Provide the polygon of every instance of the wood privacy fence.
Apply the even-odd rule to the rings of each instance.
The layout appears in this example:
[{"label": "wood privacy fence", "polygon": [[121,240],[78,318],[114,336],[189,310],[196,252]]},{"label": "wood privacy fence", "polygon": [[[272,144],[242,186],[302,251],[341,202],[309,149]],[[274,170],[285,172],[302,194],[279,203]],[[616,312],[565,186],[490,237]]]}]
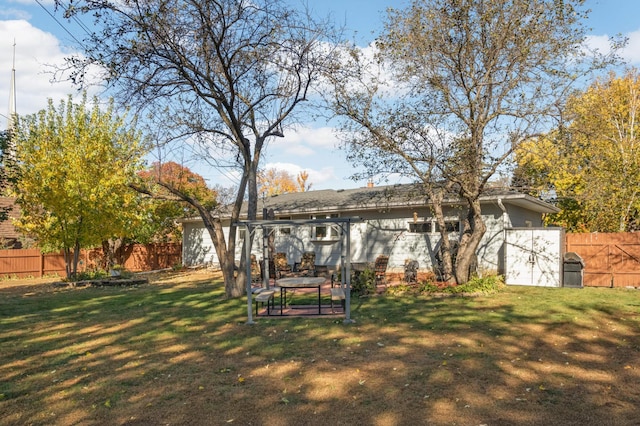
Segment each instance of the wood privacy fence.
[{"label": "wood privacy fence", "polygon": [[566,234],[566,251],[578,253],[585,263],[583,283],[585,286],[608,287],[640,287],[640,233],[594,233],[590,234]]},{"label": "wood privacy fence", "polygon": [[[24,250],[0,250],[0,277],[40,277],[48,275],[66,276],[63,252],[44,254],[39,249],[26,249]],[[169,268],[181,263],[182,253],[181,244],[163,243],[164,244],[134,245],[127,251],[124,266],[127,270],[137,272]],[[102,257],[102,249],[81,250],[78,272],[97,269]]]}]

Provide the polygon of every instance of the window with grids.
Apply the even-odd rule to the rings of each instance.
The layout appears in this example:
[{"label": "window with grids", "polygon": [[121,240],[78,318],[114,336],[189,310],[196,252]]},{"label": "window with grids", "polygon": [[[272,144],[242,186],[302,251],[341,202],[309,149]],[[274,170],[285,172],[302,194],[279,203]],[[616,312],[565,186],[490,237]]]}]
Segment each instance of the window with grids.
[{"label": "window with grids", "polygon": [[432,222],[428,221],[430,222],[413,222],[409,223],[409,231],[413,233],[429,233],[433,232],[433,229]]},{"label": "window with grids", "polygon": [[[291,234],[291,228],[289,227],[280,227],[278,230],[279,234],[281,235],[285,235],[287,236]],[[284,220],[291,220],[291,217],[289,216],[282,216],[284,217],[279,217],[279,219]]]},{"label": "window with grids", "polygon": [[[339,238],[339,232],[336,226],[330,223],[325,223],[327,224],[315,225],[312,230],[312,239],[319,240],[334,240]],[[311,216],[311,219],[338,218],[339,214],[332,214],[324,216]]]}]

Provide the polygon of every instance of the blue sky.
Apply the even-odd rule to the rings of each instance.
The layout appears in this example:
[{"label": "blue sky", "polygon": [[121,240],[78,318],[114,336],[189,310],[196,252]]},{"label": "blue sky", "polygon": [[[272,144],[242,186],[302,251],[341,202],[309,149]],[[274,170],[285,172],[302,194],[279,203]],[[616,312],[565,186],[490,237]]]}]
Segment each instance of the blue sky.
[{"label": "blue sky", "polygon": [[[51,84],[47,64],[61,63],[65,55],[73,52],[73,36],[81,37],[82,29],[68,23],[53,11],[53,0],[39,0],[42,6],[35,0],[0,0],[0,114],[7,116],[10,74],[14,39],[16,44],[17,106],[19,115],[33,113],[45,107],[48,97],[57,102],[76,90],[68,84],[64,83]],[[308,171],[314,189],[331,188],[335,189],[363,186],[366,182],[354,182],[348,179],[355,169],[344,160],[344,152],[337,148],[338,142],[327,123],[315,122],[303,124],[298,131],[289,133],[270,144],[262,164],[286,169],[294,175],[301,170]],[[603,42],[609,36],[623,34],[631,39],[623,55],[630,64],[640,67],[640,0],[587,0],[587,7],[593,11],[587,25],[592,29],[593,43]],[[407,5],[407,1],[381,0],[307,0],[310,7],[320,15],[330,13],[337,22],[346,25],[359,45],[366,46],[381,29],[385,9],[390,6],[397,8]],[[231,183],[229,173],[222,173],[203,165],[189,164],[193,169],[204,176],[210,184],[221,184],[226,187]],[[5,118],[0,115],[0,127],[4,127]],[[51,15],[64,25],[63,29]],[[289,0],[293,4],[299,0]]]}]

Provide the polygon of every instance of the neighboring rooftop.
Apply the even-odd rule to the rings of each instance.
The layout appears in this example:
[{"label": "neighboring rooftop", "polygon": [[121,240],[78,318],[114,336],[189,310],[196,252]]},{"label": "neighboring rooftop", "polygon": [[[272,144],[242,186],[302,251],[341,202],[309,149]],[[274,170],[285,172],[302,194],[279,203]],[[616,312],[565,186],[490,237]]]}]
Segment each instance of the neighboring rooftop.
[{"label": "neighboring rooftop", "polygon": [[0,221],[0,242],[1,248],[21,248],[20,240],[23,235],[15,229],[11,219],[16,219],[20,217],[21,213],[20,207],[15,202],[15,198],[9,197],[0,197],[0,209],[7,210],[7,219],[3,221]]}]

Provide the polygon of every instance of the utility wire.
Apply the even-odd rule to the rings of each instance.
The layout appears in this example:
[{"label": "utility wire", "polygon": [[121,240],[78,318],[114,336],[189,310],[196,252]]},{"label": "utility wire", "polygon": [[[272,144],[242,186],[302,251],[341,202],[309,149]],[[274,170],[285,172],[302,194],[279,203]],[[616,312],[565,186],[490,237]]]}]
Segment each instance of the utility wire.
[{"label": "utility wire", "polygon": [[67,29],[67,27],[56,18],[54,14],[53,14],[44,6],[40,0],[36,0],[37,4],[59,25],[64,31],[76,41],[79,45],[84,47],[82,42],[76,38],[76,36]]},{"label": "utility wire", "polygon": [[[41,8],[80,46],[86,49],[83,42],[78,39],[65,25],[56,18],[54,14],[45,7],[40,0],[35,0]],[[219,173],[230,181],[235,183],[235,184],[239,185],[240,181],[237,177],[225,171],[220,167],[216,167],[216,169]],[[92,36],[92,33],[84,23],[79,20],[74,13],[72,17],[79,27],[83,29],[88,36]],[[62,5],[61,5],[65,11],[69,10]],[[171,109],[171,103],[167,106]]]}]

